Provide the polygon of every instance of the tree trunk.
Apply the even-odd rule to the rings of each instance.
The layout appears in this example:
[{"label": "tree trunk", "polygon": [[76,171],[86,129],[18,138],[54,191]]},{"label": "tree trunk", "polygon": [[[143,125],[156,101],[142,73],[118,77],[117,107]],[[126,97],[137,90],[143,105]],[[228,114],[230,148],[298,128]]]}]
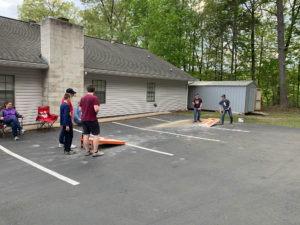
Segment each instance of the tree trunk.
[{"label": "tree trunk", "polygon": [[262,74],[261,73],[262,65],[263,53],[264,47],[263,49],[264,41],[264,37],[262,34],[261,38],[260,47],[260,51],[259,66],[259,72],[257,80],[258,82],[258,86],[260,86],[260,82]]},{"label": "tree trunk", "polygon": [[216,50],[215,53],[216,54],[215,57],[215,66],[214,64],[215,70],[215,75],[214,79],[216,82],[217,78],[217,68],[218,54],[218,45],[215,50]]},{"label": "tree trunk", "polygon": [[201,37],[201,55],[200,66],[199,71],[200,69],[199,73],[202,74],[203,62],[204,52],[204,48],[203,50],[204,46],[204,39],[205,38]]},{"label": "tree trunk", "polygon": [[288,106],[287,95],[286,81],[285,66],[285,53],[284,32],[284,26],[283,5],[283,0],[276,0],[277,10],[277,22],[278,42],[278,53],[279,73],[280,94],[280,106],[282,107],[286,107]]},{"label": "tree trunk", "polygon": [[237,56],[238,52],[236,47],[235,51],[235,55],[234,66],[234,70],[235,80],[237,80],[237,66],[238,68],[237,64],[238,66],[237,61]]},{"label": "tree trunk", "polygon": [[192,72],[194,72],[195,68],[195,59],[196,45],[196,32],[194,29],[193,36],[193,46],[192,61]]},{"label": "tree trunk", "polygon": [[297,94],[297,107],[299,107],[299,96],[300,92],[299,94],[300,84],[300,60],[299,58],[298,72],[298,79]]},{"label": "tree trunk", "polygon": [[221,66],[220,79],[222,82],[223,78],[223,68],[224,54],[224,42],[223,44],[224,40],[224,34],[222,34],[221,39]]},{"label": "tree trunk", "polygon": [[235,48],[235,28],[233,28],[233,32],[232,43],[232,50],[231,54],[232,52],[231,59],[231,65],[230,76],[230,80],[232,80],[233,76],[234,64]]},{"label": "tree trunk", "polygon": [[255,79],[255,5],[253,2],[251,5],[251,75],[253,82]]},{"label": "tree trunk", "polygon": [[236,41],[237,31],[236,27],[237,25],[236,16],[234,16],[232,27],[233,31],[232,40],[232,49],[231,62],[230,79],[231,80],[233,79],[234,67],[235,56],[236,46]]}]

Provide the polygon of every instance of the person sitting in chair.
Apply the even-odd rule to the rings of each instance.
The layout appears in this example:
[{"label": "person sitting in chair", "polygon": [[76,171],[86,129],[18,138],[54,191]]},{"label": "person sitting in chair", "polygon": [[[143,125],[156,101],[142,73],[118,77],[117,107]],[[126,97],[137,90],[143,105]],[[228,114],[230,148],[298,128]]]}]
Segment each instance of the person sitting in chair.
[{"label": "person sitting in chair", "polygon": [[4,107],[5,105],[4,109],[0,112],[0,120],[4,120],[4,124],[11,126],[12,130],[12,133],[15,140],[19,140],[18,134],[18,130],[22,133],[20,134],[24,134],[25,131],[21,126],[18,120],[18,118],[24,118],[24,116],[20,115],[15,109],[13,106],[12,102],[5,102]]}]

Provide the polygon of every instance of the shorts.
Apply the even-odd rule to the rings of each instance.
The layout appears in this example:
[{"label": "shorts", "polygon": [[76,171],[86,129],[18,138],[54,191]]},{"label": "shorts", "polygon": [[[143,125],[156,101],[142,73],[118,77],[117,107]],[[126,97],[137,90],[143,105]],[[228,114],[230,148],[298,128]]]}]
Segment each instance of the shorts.
[{"label": "shorts", "polygon": [[100,133],[100,127],[98,121],[82,121],[83,133],[84,135],[88,135],[90,134],[95,135],[99,135]]}]

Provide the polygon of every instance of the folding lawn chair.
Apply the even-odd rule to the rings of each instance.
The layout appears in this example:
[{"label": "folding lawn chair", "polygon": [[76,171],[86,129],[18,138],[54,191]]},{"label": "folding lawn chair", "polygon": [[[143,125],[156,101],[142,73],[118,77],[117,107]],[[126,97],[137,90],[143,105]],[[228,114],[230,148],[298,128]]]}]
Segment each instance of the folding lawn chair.
[{"label": "folding lawn chair", "polygon": [[51,128],[58,118],[58,115],[52,114],[50,112],[50,107],[48,106],[44,106],[46,107],[38,107],[38,115],[36,119],[37,123],[38,129],[43,128]]},{"label": "folding lawn chair", "polygon": [[[5,124],[3,120],[0,120],[0,131],[3,136],[6,134],[9,128],[10,127],[6,124]],[[23,126],[23,118],[18,118],[20,125]],[[4,111],[4,106],[0,107],[0,113],[3,109]]]}]

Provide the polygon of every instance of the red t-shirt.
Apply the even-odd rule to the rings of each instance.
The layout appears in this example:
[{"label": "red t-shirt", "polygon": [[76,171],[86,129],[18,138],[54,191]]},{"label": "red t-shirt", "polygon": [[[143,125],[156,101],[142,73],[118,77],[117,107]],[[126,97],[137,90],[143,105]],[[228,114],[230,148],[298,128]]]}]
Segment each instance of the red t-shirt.
[{"label": "red t-shirt", "polygon": [[100,104],[98,99],[97,96],[92,95],[88,94],[81,98],[81,100],[79,106],[81,107],[82,111],[82,115],[81,120],[84,121],[97,121],[97,114],[94,109],[94,106],[97,105],[99,106]]},{"label": "red t-shirt", "polygon": [[[72,120],[73,118],[73,106],[71,102],[71,100],[68,104],[70,108],[71,116]],[[64,101],[64,98],[63,98],[61,103],[65,102]]]}]

